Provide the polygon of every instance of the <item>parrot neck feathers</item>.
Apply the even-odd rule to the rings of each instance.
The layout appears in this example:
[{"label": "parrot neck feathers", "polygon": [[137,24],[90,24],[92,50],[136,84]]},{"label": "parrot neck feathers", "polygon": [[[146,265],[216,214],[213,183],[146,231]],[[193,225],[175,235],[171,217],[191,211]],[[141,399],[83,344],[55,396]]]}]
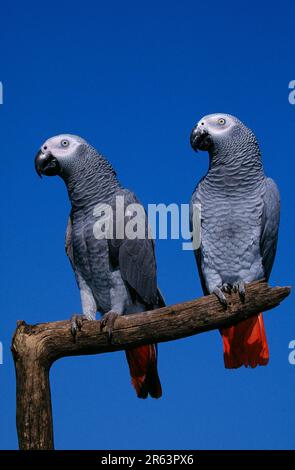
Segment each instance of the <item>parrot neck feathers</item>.
[{"label": "parrot neck feathers", "polygon": [[95,204],[102,200],[106,201],[112,198],[113,195],[121,186],[117,178],[116,173],[111,164],[101,155],[91,148],[91,151],[81,157],[77,164],[68,174],[64,174],[62,175],[68,190],[69,197],[73,207],[82,207],[91,204]]},{"label": "parrot neck feathers", "polygon": [[223,142],[219,142],[218,146],[213,147],[209,152],[209,156],[210,160],[209,165],[209,170],[221,167],[227,168],[229,173],[237,173],[242,169],[244,172],[246,168],[257,171],[257,173],[263,173],[263,168],[260,149],[254,134],[249,132],[247,139],[241,138],[234,139],[230,142],[227,141]]},{"label": "parrot neck feathers", "polygon": [[229,143],[225,143],[214,148],[209,152],[210,159],[208,172],[202,181],[202,186],[211,191],[216,192],[227,190],[230,194],[235,188],[239,188],[239,192],[248,192],[263,184],[265,177],[259,147],[255,138],[250,135],[251,138],[246,140],[235,140]]}]

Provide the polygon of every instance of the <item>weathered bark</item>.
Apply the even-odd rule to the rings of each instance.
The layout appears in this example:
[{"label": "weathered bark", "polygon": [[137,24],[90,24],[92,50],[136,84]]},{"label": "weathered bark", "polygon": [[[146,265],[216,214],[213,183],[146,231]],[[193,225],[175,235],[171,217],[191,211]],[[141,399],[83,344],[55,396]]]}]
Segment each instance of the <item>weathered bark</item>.
[{"label": "weathered bark", "polygon": [[109,341],[107,331],[100,331],[100,321],[85,321],[74,342],[70,329],[70,321],[62,321],[32,325],[26,325],[24,321],[19,322],[11,344],[15,363],[17,388],[17,426],[20,449],[53,449],[53,435],[49,372],[52,363],[58,359],[66,356],[105,353],[124,349],[142,344],[169,341],[229,325],[277,306],[290,292],[290,287],[278,287],[270,288],[265,282],[259,281],[248,285],[246,289],[246,299],[242,303],[237,293],[226,295],[229,305],[225,311],[214,294],[191,301],[147,312],[120,317],[116,320],[111,344]]},{"label": "weathered bark", "polygon": [[26,325],[24,321],[19,321],[12,342],[12,350],[15,364],[16,376],[16,387],[17,395],[16,418],[20,449],[51,449],[54,447],[53,440],[53,430],[49,374],[50,364],[46,357],[46,353],[41,342],[34,335],[31,325]]}]

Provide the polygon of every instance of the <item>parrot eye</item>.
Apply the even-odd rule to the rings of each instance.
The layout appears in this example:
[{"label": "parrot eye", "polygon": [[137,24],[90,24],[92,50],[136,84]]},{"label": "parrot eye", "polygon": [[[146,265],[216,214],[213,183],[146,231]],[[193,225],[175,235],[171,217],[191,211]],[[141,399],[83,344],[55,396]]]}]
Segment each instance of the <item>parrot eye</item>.
[{"label": "parrot eye", "polygon": [[220,118],[219,120],[218,118],[218,122],[220,125],[224,125],[226,121],[225,120],[224,118]]},{"label": "parrot eye", "polygon": [[61,141],[61,146],[64,147],[68,147],[69,145],[69,141],[65,139]]}]

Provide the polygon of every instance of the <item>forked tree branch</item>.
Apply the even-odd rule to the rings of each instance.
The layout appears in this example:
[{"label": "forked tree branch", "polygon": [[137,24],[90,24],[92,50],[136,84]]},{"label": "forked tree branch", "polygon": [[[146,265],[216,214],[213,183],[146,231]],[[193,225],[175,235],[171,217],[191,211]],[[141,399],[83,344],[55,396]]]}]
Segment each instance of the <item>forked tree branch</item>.
[{"label": "forked tree branch", "polygon": [[19,444],[20,449],[53,449],[53,431],[49,374],[50,368],[54,361],[65,356],[96,354],[121,350],[142,344],[170,341],[227,326],[246,318],[275,307],[290,293],[290,287],[269,287],[266,282],[260,281],[247,285],[245,302],[241,301],[238,294],[226,294],[229,305],[225,311],[215,296],[211,295],[187,302],[147,312],[120,317],[116,320],[111,344],[109,341],[107,331],[100,331],[100,321],[85,321],[74,342],[70,329],[70,321],[61,321],[32,325],[28,325],[23,321],[19,322],[12,341],[12,349],[16,372],[17,402],[17,425]]}]

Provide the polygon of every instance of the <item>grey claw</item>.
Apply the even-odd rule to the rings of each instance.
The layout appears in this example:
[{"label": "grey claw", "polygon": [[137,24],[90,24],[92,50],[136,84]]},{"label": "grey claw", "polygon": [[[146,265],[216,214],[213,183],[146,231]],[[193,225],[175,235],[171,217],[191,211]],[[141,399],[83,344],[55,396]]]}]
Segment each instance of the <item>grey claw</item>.
[{"label": "grey claw", "polygon": [[238,292],[240,297],[243,303],[245,299],[245,293],[246,295],[245,288],[245,282],[240,280],[240,281],[235,282],[233,286],[234,292]]},{"label": "grey claw", "polygon": [[213,292],[217,297],[220,302],[223,306],[223,307],[227,309],[228,305],[228,304],[223,292],[222,291],[219,287],[215,287],[213,291]]},{"label": "grey claw", "polygon": [[228,283],[224,283],[221,288],[222,292],[228,293],[230,294],[232,290],[232,285]]},{"label": "grey claw", "polygon": [[80,331],[81,331],[83,323],[83,319],[84,321],[86,317],[83,315],[74,314],[71,318],[71,333],[74,339],[75,340],[76,340],[77,332]]},{"label": "grey claw", "polygon": [[101,320],[100,323],[100,330],[102,330],[106,327],[107,328],[108,336],[109,341],[111,342],[113,334],[113,328],[116,320],[119,315],[118,313],[110,311],[105,314],[104,315]]},{"label": "grey claw", "polygon": [[243,282],[243,286],[239,288],[239,294],[242,301],[243,303],[245,300],[245,294],[246,296],[245,286]]}]

